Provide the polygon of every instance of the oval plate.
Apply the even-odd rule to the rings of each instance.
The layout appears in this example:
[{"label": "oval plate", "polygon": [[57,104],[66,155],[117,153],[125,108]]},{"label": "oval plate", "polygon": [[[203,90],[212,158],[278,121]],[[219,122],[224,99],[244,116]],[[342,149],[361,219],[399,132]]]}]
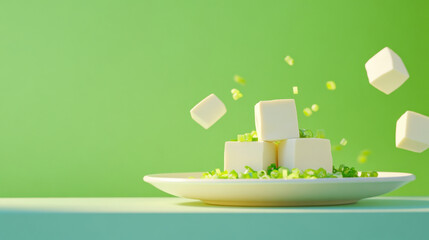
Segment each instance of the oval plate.
[{"label": "oval plate", "polygon": [[409,173],[389,172],[379,172],[379,176],[375,178],[336,178],[314,179],[290,179],[290,180],[278,179],[200,179],[202,172],[194,172],[192,173],[178,173],[154,174],[145,176],[143,180],[151,184],[161,190],[174,196],[192,199],[197,199],[209,204],[219,205],[240,206],[303,206],[326,205],[337,205],[354,203],[362,199],[376,196],[388,193],[398,188],[415,179],[414,175]]}]

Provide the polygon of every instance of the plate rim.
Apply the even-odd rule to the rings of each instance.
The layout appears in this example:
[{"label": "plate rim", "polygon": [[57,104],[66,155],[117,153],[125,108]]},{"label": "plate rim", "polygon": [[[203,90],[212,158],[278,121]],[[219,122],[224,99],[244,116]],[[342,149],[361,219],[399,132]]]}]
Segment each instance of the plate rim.
[{"label": "plate rim", "polygon": [[232,184],[272,184],[277,183],[288,184],[319,183],[347,183],[360,182],[358,183],[367,182],[409,182],[413,181],[417,178],[414,174],[401,172],[380,172],[378,173],[396,174],[400,174],[403,176],[383,177],[367,177],[363,178],[359,177],[347,178],[330,178],[308,179],[208,179],[190,178],[168,177],[164,177],[161,175],[174,174],[201,174],[204,172],[191,172],[169,173],[162,173],[145,175],[142,180],[149,183],[161,183],[165,182],[172,183],[182,183],[225,184],[225,183]]}]

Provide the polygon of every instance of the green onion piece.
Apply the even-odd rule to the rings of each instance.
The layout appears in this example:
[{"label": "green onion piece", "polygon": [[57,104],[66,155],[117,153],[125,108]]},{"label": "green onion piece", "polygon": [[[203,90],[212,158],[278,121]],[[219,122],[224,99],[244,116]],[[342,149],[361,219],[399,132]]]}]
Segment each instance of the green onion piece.
[{"label": "green onion piece", "polygon": [[251,133],[250,133],[252,137],[253,138],[257,138],[257,132],[255,131],[251,131]]},{"label": "green onion piece", "polygon": [[246,171],[250,173],[253,172],[255,172],[251,167],[247,166],[245,166]]},{"label": "green onion piece", "polygon": [[229,174],[230,177],[232,177],[232,179],[237,179],[238,177],[238,175],[236,171],[234,170],[232,170]]},{"label": "green onion piece", "polygon": [[303,111],[304,115],[308,117],[312,115],[312,110],[309,108],[305,108]]},{"label": "green onion piece", "polygon": [[252,141],[252,137],[250,133],[245,133],[244,136],[245,141],[250,142]]},{"label": "green onion piece", "polygon": [[364,150],[362,150],[358,156],[357,159],[358,162],[362,164],[367,162],[368,157],[371,153],[371,151],[366,149]]},{"label": "green onion piece", "polygon": [[245,136],[240,134],[238,135],[237,136],[237,141],[242,142],[246,141],[245,138]]},{"label": "green onion piece", "polygon": [[300,137],[301,138],[312,138],[313,136],[313,132],[311,130],[307,129],[299,129]]},{"label": "green onion piece", "polygon": [[368,162],[367,161],[367,156],[361,155],[359,155],[357,159],[358,162],[363,164],[364,163]]},{"label": "green onion piece", "polygon": [[325,178],[327,175],[328,174],[326,170],[322,168],[319,168],[316,172],[316,174],[315,174],[317,178]]},{"label": "green onion piece", "polygon": [[242,85],[245,85],[246,84],[246,80],[240,76],[239,75],[235,75],[234,77],[234,81]]},{"label": "green onion piece", "polygon": [[340,145],[344,146],[347,145],[347,140],[344,138],[342,138],[340,142]]},{"label": "green onion piece", "polygon": [[319,109],[319,105],[318,104],[314,104],[311,106],[311,110],[314,112],[317,112]]},{"label": "green onion piece", "polygon": [[299,135],[300,138],[305,138],[304,130],[306,129],[299,129],[299,133],[300,137]]},{"label": "green onion piece", "polygon": [[343,178],[342,172],[337,172],[333,174],[334,177],[339,178]]},{"label": "green onion piece", "polygon": [[304,171],[304,175],[307,176],[314,176],[316,173],[317,172],[313,169],[307,169]]},{"label": "green onion piece", "polygon": [[239,90],[238,90],[234,88],[234,89],[231,90],[231,92],[232,94],[239,93]]},{"label": "green onion piece", "polygon": [[267,175],[267,172],[264,170],[259,171],[257,172],[257,176],[260,177]]},{"label": "green onion piece", "polygon": [[298,87],[297,86],[293,86],[293,94],[296,95],[298,94]]},{"label": "green onion piece", "polygon": [[250,177],[250,175],[246,173],[239,173],[238,176],[239,179],[249,179]]},{"label": "green onion piece", "polygon": [[271,178],[277,179],[281,175],[279,171],[277,170],[272,170],[270,174],[269,174]]},{"label": "green onion piece", "polygon": [[328,81],[327,83],[326,81],[326,86],[328,90],[335,90],[336,89],[336,85],[334,81]]},{"label": "green onion piece", "polygon": [[295,65],[294,64],[294,59],[292,57],[288,56],[286,56],[284,60],[291,66]]},{"label": "green onion piece", "polygon": [[216,174],[221,175],[222,173],[218,167],[217,169],[215,169]]},{"label": "green onion piece", "polygon": [[243,94],[239,92],[238,93],[234,93],[232,96],[234,100],[237,100],[243,97]]},{"label": "green onion piece", "polygon": [[376,171],[371,171],[370,173],[370,177],[378,177],[378,172]]},{"label": "green onion piece", "polygon": [[338,151],[342,150],[343,146],[341,145],[334,145],[332,148],[332,150]]},{"label": "green onion piece", "polygon": [[267,167],[267,174],[270,174],[273,170],[277,170],[277,167],[275,163],[273,163]]},{"label": "green onion piece", "polygon": [[317,131],[316,129],[316,133],[315,137],[318,138],[326,138],[325,131],[322,129],[318,129]]}]

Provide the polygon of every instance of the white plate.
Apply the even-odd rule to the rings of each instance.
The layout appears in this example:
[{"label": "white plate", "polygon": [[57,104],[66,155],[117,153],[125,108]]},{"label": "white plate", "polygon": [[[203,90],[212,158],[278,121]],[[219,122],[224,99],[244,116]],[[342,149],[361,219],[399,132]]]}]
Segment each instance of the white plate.
[{"label": "white plate", "polygon": [[[336,178],[314,179],[294,179],[290,180],[276,179],[234,179],[230,180],[224,179],[199,179],[203,173],[175,173],[147,175],[142,179],[165,192],[175,196],[192,199],[197,199],[209,204],[239,206],[299,206],[322,205],[334,205],[354,203],[362,199],[388,193],[415,179],[414,175],[409,173],[387,172],[379,172],[378,178]],[[192,180],[188,177],[196,177]]]}]

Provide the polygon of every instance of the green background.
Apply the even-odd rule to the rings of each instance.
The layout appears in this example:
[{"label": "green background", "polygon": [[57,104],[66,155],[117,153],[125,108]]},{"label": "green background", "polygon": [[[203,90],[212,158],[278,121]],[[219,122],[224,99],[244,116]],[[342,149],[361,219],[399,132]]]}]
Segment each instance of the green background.
[{"label": "green background", "polygon": [[[292,86],[299,86],[300,93],[296,97],[300,128],[324,128],[333,145],[345,137],[349,142],[342,152],[334,152],[334,163],[353,165],[362,170],[397,171],[416,173],[417,180],[390,195],[429,195],[429,151],[420,154],[394,148],[395,122],[407,109],[429,115],[429,96],[428,43],[429,5],[423,1],[131,1],[0,1],[0,196],[166,196],[142,180],[143,176],[151,173],[211,170],[223,166],[223,144],[238,133],[254,130],[253,106],[257,101],[293,97]],[[400,89],[387,96],[368,83],[364,65],[366,61],[387,45],[401,56],[411,76]],[[210,129],[205,130],[191,119],[189,110],[209,93],[215,93],[227,105],[228,113]],[[362,149],[371,149],[373,153],[365,164],[359,164],[355,159]],[[309,118],[302,115],[302,109],[314,103],[320,104],[320,110]],[[244,88],[232,81],[235,73],[243,76],[249,83]],[[237,87],[245,96],[234,102],[229,91]],[[330,79],[337,83],[337,91],[327,91],[324,83]],[[282,60],[288,54],[296,60],[292,68]]]}]

